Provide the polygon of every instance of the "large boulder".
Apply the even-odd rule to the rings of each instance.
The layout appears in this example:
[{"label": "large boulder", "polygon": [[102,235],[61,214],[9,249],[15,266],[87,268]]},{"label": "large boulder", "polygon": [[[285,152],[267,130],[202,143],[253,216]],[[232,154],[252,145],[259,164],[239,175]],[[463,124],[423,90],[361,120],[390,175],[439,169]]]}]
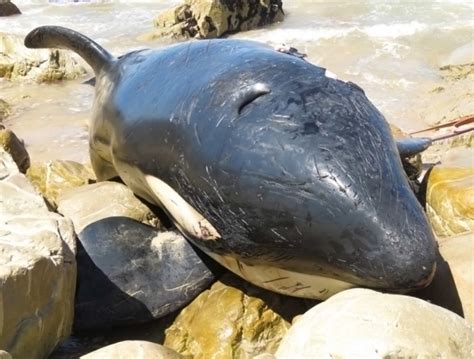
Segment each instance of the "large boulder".
[{"label": "large boulder", "polygon": [[27,176],[36,188],[44,197],[53,208],[55,208],[58,196],[64,191],[73,188],[88,184],[95,181],[95,176],[90,166],[67,160],[55,160],[44,163],[35,163],[31,165],[27,173]]},{"label": "large boulder", "polygon": [[7,351],[15,358],[46,358],[56,345],[70,334],[72,326],[76,277],[75,240],[72,224],[69,220],[57,214],[49,212],[42,198],[35,191],[24,175],[20,173],[11,156],[0,147],[0,287],[0,348]]},{"label": "large boulder", "polygon": [[145,341],[133,341],[127,340],[107,346],[81,357],[81,359],[128,359],[132,358],[137,359],[147,359],[151,358],[156,359],[179,359],[183,357],[174,351],[161,345]]},{"label": "large boulder", "polygon": [[[160,221],[154,213],[136,197],[130,189],[123,184],[116,182],[101,182],[72,188],[70,185],[69,190],[62,191],[58,197],[55,197],[58,203],[58,211],[65,216],[72,219],[77,233],[79,233],[87,226],[102,219],[112,217],[123,217],[130,218],[148,225],[159,228],[161,225]],[[88,177],[79,176],[79,179]]]},{"label": "large boulder", "polygon": [[187,304],[210,285],[214,280],[214,274],[203,261],[200,253],[193,248],[181,234],[173,231],[162,231],[142,223],[158,225],[157,217],[122,184],[113,182],[101,182],[69,190],[61,194],[58,200],[58,211],[72,220],[79,238],[77,259],[78,271],[78,281],[76,295],[74,331],[79,332],[95,329],[105,329],[147,322],[165,316]]},{"label": "large boulder", "polygon": [[284,16],[281,0],[186,0],[185,3],[162,13],[155,19],[154,23],[157,30],[151,37],[158,37],[169,36],[175,38],[215,38],[242,31],[250,30],[274,22],[283,20]]},{"label": "large boulder", "polygon": [[[438,236],[450,236],[465,232],[474,231],[474,166],[465,167],[457,164],[448,164],[436,166],[431,170],[427,181],[426,204],[427,213],[434,230]],[[474,150],[461,152],[469,152],[464,155],[472,161],[474,154]]]},{"label": "large boulder", "polygon": [[406,358],[464,358],[473,357],[472,344],[474,339],[472,327],[461,317],[445,309],[416,298],[400,295],[384,294],[365,289],[350,289],[337,294],[325,302],[316,306],[304,314],[291,328],[283,339],[275,355],[278,358]]},{"label": "large boulder", "polygon": [[194,358],[252,358],[256,355],[266,352],[272,353],[276,350],[281,339],[290,326],[287,320],[291,320],[295,315],[303,313],[307,309],[306,300],[288,297],[269,292],[251,285],[245,282],[231,274],[226,274],[208,290],[204,292],[182,311],[171,326],[167,329],[164,345],[175,350],[185,356],[190,356]]},{"label": "large boulder", "polygon": [[0,0],[0,17],[15,15],[21,14],[21,12],[15,4],[14,4],[9,0]]},{"label": "large boulder", "polygon": [[33,79],[39,82],[48,82],[60,80],[75,79],[87,73],[86,72],[83,62],[70,52],[65,50],[49,49],[27,49],[23,44],[23,38],[13,35],[0,33],[0,78],[5,78],[10,80]]},{"label": "large boulder", "polygon": [[21,172],[25,174],[30,166],[30,158],[23,141],[18,138],[15,133],[8,129],[5,129],[0,123],[0,145],[4,150],[10,154]]}]

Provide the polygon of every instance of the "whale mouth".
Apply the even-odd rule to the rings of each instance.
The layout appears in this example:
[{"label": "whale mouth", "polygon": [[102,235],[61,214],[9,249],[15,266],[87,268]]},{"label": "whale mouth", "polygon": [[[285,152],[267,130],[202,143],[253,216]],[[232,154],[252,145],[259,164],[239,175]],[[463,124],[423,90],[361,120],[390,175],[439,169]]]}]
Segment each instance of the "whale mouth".
[{"label": "whale mouth", "polygon": [[[393,287],[378,287],[378,289],[385,291],[393,293],[401,294],[405,294],[414,291],[421,290],[425,288],[430,285],[434,278],[437,270],[437,266],[436,261],[433,265],[432,269],[428,276],[417,282],[413,284],[409,285]],[[377,289],[374,286],[370,288]]]},{"label": "whale mouth", "polygon": [[251,264],[228,255],[220,255],[200,247],[209,256],[232,272],[249,282],[262,288],[281,294],[290,296],[310,299],[325,300],[337,293],[356,286],[355,284],[341,280],[321,275],[311,274],[300,272],[269,265]]}]

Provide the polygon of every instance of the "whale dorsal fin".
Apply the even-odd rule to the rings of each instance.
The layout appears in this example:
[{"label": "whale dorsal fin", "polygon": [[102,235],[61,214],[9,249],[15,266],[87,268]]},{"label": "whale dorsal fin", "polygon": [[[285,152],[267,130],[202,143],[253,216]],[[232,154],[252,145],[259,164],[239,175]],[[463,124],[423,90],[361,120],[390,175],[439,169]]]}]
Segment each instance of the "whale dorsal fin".
[{"label": "whale dorsal fin", "polygon": [[24,43],[27,48],[59,48],[72,50],[82,57],[93,69],[96,75],[103,69],[116,59],[106,50],[94,41],[78,32],[68,28],[57,26],[41,26],[31,31],[25,38]]}]

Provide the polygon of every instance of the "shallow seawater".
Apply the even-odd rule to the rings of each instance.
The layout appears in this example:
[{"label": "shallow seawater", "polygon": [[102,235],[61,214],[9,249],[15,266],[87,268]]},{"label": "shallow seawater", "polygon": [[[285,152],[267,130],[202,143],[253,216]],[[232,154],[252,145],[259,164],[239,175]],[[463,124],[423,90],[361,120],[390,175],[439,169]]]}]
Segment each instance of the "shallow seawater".
[{"label": "shallow seawater", "polygon": [[[337,74],[341,79],[353,81],[363,87],[368,96],[389,120],[407,130],[415,130],[424,126],[418,115],[429,90],[435,87],[440,80],[438,68],[445,63],[472,60],[473,52],[474,4],[470,1],[353,1],[285,0],[284,5],[286,16],[285,21],[266,28],[239,34],[233,37],[252,39],[276,45],[286,43],[307,54],[309,60]],[[33,162],[51,159],[68,159],[87,162],[87,122],[90,117],[93,98],[93,87],[81,84],[87,77],[75,81],[56,84],[38,84],[30,82],[11,82],[0,80],[0,97],[13,104],[15,113],[4,122],[25,140]],[[36,26],[50,24],[69,26],[86,34],[117,55],[139,48],[165,46],[164,42],[145,43],[137,40],[139,36],[152,30],[152,20],[159,12],[180,2],[179,0],[135,1],[88,1],[78,2],[63,0],[49,1],[43,0],[17,1],[23,15],[0,19],[0,31],[24,36]]]}]

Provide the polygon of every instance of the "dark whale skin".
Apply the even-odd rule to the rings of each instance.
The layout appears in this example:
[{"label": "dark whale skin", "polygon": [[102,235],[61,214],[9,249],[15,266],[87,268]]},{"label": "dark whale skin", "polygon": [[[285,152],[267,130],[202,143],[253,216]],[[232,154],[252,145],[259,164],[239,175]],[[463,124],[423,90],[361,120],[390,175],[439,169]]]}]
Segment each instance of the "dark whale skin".
[{"label": "dark whale skin", "polygon": [[358,86],[328,77],[323,69],[296,57],[280,53],[254,42],[226,39],[183,43],[159,50],[138,51],[108,62],[96,71],[96,96],[90,134],[91,161],[100,180],[118,175],[137,195],[156,203],[143,178],[145,174],[161,179],[208,220],[221,236],[216,240],[204,240],[188,235],[188,239],[206,252],[233,257],[250,265],[270,266],[305,274],[336,279],[356,285],[395,291],[405,291],[426,286],[433,277],[437,250],[433,234],[422,209],[411,191],[400,160],[396,145],[384,117],[371,103]]},{"label": "dark whale skin", "polygon": [[[213,40],[182,44],[163,50],[132,53],[113,65],[103,81],[111,86],[104,97],[99,83],[94,124],[91,134],[91,151],[111,162],[119,175],[137,194],[147,197],[146,193],[141,193],[142,184],[134,180],[136,171],[156,176],[171,186],[218,230],[222,238],[216,241],[194,241],[199,246],[216,253],[237,256],[250,263],[268,263],[300,272],[322,274],[365,286],[392,289],[409,289],[422,283],[432,274],[435,257],[434,239],[422,209],[410,189],[386,121],[359,88],[325,76],[325,70],[298,59],[249,42],[236,40]],[[236,93],[256,83],[266,84],[272,91],[245,105]]]}]

